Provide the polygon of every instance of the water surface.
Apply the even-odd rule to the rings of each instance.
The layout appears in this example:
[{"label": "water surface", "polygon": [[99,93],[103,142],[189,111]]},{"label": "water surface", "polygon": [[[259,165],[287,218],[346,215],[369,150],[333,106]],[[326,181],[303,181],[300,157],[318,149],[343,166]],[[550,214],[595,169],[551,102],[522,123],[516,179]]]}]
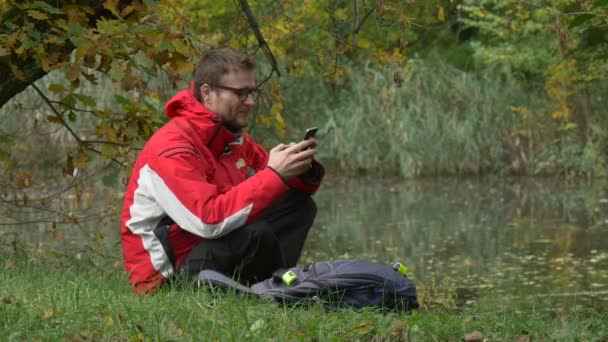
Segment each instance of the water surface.
[{"label": "water surface", "polygon": [[[570,181],[550,179],[492,178],[477,179],[435,178],[420,180],[398,180],[365,178],[341,179],[337,176],[328,175],[324,185],[315,196],[318,207],[318,216],[306,244],[300,263],[338,258],[359,258],[389,264],[399,261],[409,266],[409,274],[422,289],[421,294],[439,305],[473,306],[478,305],[506,306],[524,309],[567,310],[574,308],[608,308],[608,238],[608,198],[605,183],[597,181]],[[87,255],[95,255],[114,264],[120,264],[122,255],[119,239],[120,200],[107,207],[112,191],[83,187],[83,194],[78,202],[73,195],[56,199],[64,202],[54,211],[42,211],[32,208],[22,211],[4,204],[0,215],[18,218],[23,224],[0,217],[0,233],[5,247],[16,251],[32,249],[46,257],[66,256],[77,262],[85,260]],[[77,224],[51,224],[61,216],[56,211],[70,212],[79,218]]]},{"label": "water surface", "polygon": [[320,190],[316,197],[319,209],[315,229],[310,235],[303,261],[337,258],[360,258],[385,263],[400,261],[409,267],[411,277],[428,288],[439,301],[450,301],[457,305],[488,304],[526,308],[535,307],[549,310],[588,307],[608,308],[608,232],[608,197],[603,183],[595,182],[534,179],[481,179],[436,178],[412,181],[394,180],[352,179],[333,184]]}]

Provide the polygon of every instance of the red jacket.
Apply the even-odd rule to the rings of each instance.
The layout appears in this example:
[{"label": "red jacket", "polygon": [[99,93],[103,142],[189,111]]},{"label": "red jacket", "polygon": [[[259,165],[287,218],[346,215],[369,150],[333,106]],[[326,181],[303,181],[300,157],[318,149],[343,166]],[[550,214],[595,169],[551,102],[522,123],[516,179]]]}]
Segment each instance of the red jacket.
[{"label": "red jacket", "polygon": [[[273,170],[266,168],[268,153],[247,134],[237,136],[221,126],[221,119],[195,99],[191,90],[183,90],[166,103],[165,114],[172,119],[155,133],[147,143],[136,160],[125,195],[122,217],[121,236],[125,266],[132,284],[137,292],[154,291],[181,263],[192,248],[203,240],[218,238],[259,217],[265,209],[282,196],[289,186],[311,194],[318,189],[323,172],[320,166],[320,177],[315,181],[304,182],[298,177],[292,178],[287,186]],[[175,223],[169,231],[170,246],[175,258],[173,265],[153,229],[168,215]]]}]

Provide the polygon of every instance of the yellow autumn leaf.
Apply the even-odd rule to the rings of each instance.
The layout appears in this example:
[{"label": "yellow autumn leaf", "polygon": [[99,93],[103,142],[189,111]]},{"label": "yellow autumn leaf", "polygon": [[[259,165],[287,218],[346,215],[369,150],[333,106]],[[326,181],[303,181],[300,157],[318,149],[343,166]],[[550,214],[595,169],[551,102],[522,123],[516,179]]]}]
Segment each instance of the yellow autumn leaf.
[{"label": "yellow autumn leaf", "polygon": [[194,63],[188,61],[187,59],[183,58],[175,58],[177,59],[173,59],[170,63],[171,68],[177,72],[180,73],[184,74],[188,74],[193,72],[195,67]]},{"label": "yellow autumn leaf", "polygon": [[66,90],[64,86],[60,84],[51,84],[48,86],[48,90],[51,92],[56,94],[64,92]]},{"label": "yellow autumn leaf", "polygon": [[284,107],[282,103],[281,102],[277,102],[273,104],[270,111],[271,116],[275,116],[280,113],[283,109]]},{"label": "yellow autumn leaf", "polygon": [[110,315],[106,315],[105,318],[105,322],[106,326],[110,327],[114,325],[114,321],[112,316]]},{"label": "yellow autumn leaf", "polygon": [[280,90],[280,86],[279,83],[274,80],[273,80],[271,84],[271,92],[274,99],[278,101],[282,101],[283,99],[283,97]]},{"label": "yellow autumn leaf", "polygon": [[28,16],[34,19],[39,20],[48,20],[49,18],[47,14],[39,11],[34,10],[31,10],[27,11]]},{"label": "yellow autumn leaf", "polygon": [[19,69],[19,67],[14,64],[9,62],[9,66],[14,75],[20,80],[25,81],[27,78],[24,72]]},{"label": "yellow autumn leaf", "polygon": [[443,22],[445,21],[445,15],[444,8],[442,6],[438,5],[437,8],[437,17],[438,21]]},{"label": "yellow autumn leaf", "polygon": [[348,15],[346,9],[342,8],[336,10],[334,14],[335,18],[339,20],[344,21],[348,18]]},{"label": "yellow autumn leaf", "polygon": [[48,309],[44,311],[43,315],[43,319],[46,320],[52,317],[54,313],[52,309]]},{"label": "yellow autumn leaf", "polygon": [[286,127],[286,125],[284,119],[280,112],[276,114],[275,114],[274,118],[275,118],[276,127],[281,134],[282,136],[285,131]]},{"label": "yellow autumn leaf", "polygon": [[69,70],[66,74],[66,78],[71,81],[73,81],[77,79],[81,74],[81,70],[79,65],[77,64],[72,64],[72,65]]},{"label": "yellow autumn leaf", "polygon": [[51,62],[48,55],[47,54],[46,50],[43,48],[41,48],[37,50],[38,61],[42,67],[42,69],[46,72],[50,72],[52,69]]},{"label": "yellow autumn leaf", "polygon": [[135,10],[135,7],[131,5],[129,5],[124,8],[121,13],[121,16],[125,17],[127,16]]},{"label": "yellow autumn leaf", "polygon": [[117,17],[120,17],[120,13],[118,12],[117,7],[118,0],[106,0],[103,5],[103,7],[107,9],[113,14]]}]

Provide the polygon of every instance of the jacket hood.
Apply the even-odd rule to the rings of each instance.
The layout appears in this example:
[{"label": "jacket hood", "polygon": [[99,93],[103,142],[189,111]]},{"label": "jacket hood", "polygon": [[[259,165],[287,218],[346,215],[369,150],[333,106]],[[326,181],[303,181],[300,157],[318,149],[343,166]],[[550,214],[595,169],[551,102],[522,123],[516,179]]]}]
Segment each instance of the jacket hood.
[{"label": "jacket hood", "polygon": [[178,119],[176,124],[186,130],[185,126],[193,127],[200,140],[205,145],[210,149],[215,156],[218,156],[226,151],[227,145],[233,143],[242,144],[242,134],[234,134],[221,125],[221,117],[214,113],[197,100],[192,89],[188,89],[180,91],[165,104],[165,114],[172,119]]},{"label": "jacket hood", "polygon": [[179,92],[168,101],[165,106],[165,114],[170,118],[185,116],[202,116],[215,117],[219,119],[217,115],[212,112],[196,99],[192,89],[187,89]]}]

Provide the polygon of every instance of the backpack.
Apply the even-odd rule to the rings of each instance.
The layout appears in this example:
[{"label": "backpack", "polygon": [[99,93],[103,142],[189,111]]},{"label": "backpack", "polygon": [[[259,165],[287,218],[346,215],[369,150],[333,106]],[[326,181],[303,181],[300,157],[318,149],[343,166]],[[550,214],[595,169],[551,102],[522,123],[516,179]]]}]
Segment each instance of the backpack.
[{"label": "backpack", "polygon": [[401,310],[405,311],[418,308],[416,289],[415,285],[405,276],[405,268],[394,268],[389,266],[361,260],[331,260],[313,263],[303,267],[294,267],[287,270],[279,270],[270,278],[252,285],[250,288],[238,283],[233,280],[214,271],[206,270],[199,274],[199,281],[216,286],[233,288],[240,292],[250,293],[266,299],[288,304],[311,304],[319,302],[327,307],[350,307],[354,308],[373,307],[378,307]]}]

